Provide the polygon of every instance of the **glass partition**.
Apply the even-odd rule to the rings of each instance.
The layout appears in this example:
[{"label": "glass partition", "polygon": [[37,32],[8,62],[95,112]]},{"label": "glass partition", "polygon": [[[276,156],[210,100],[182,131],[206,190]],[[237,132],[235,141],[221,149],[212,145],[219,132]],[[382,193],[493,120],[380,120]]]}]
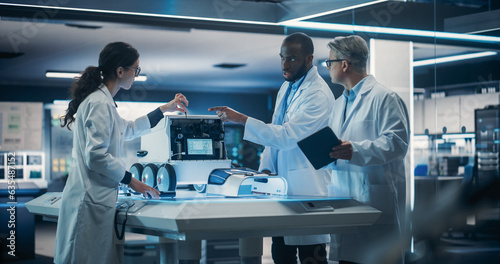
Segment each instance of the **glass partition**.
[{"label": "glass partition", "polygon": [[[431,208],[442,206],[443,195],[456,195],[448,190],[454,189],[458,191],[460,186],[473,178],[474,165],[477,158],[476,146],[490,145],[475,141],[478,132],[476,112],[480,109],[499,105],[500,90],[499,83],[499,29],[486,25],[496,20],[498,4],[491,1],[466,1],[418,0],[416,1],[390,1],[332,15],[328,18],[316,19],[317,22],[334,22],[353,26],[353,31],[344,34],[354,33],[362,36],[372,44],[380,45],[384,41],[407,43],[411,48],[409,55],[388,44],[386,49],[371,49],[371,66],[383,61],[380,66],[369,70],[378,80],[395,90],[403,97],[411,114],[412,124],[412,138],[406,164],[407,176],[407,212],[432,212]],[[412,92],[409,96],[400,90],[398,85],[394,85],[396,79],[404,79],[404,65],[401,56],[410,56],[411,84],[408,88]],[[464,231],[457,227],[478,222],[462,216],[456,229],[449,225],[450,230]],[[486,136],[489,132],[494,146],[495,129],[491,127],[491,134],[486,127],[495,125],[489,124],[480,132]],[[417,234],[417,238],[408,244],[413,253],[415,243],[425,239]],[[487,153],[496,151],[493,155],[498,158],[498,148]],[[444,217],[436,213],[436,221],[444,221],[437,216]],[[496,220],[500,219],[499,213],[493,213]],[[400,62],[392,65],[389,61],[398,61],[398,57]],[[392,77],[384,79],[384,74]],[[495,169],[498,174],[498,161]],[[408,222],[406,228],[411,228]]]}]

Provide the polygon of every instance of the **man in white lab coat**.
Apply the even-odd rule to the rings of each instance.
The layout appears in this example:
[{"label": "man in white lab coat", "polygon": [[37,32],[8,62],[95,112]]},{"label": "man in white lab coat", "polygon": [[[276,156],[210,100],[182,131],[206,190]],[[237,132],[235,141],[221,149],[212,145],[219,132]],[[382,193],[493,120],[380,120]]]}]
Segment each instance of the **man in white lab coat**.
[{"label": "man in white lab coat", "polygon": [[[328,118],[332,110],[334,99],[332,92],[326,83],[317,72],[317,68],[313,64],[313,44],[311,38],[302,33],[296,33],[286,37],[282,44],[280,55],[283,74],[285,81],[277,94],[277,100],[271,124],[267,124],[226,107],[213,107],[208,111],[216,111],[222,120],[245,125],[244,139],[253,142],[264,145],[265,148],[261,156],[260,170],[275,173],[285,178],[288,183],[288,195],[312,195],[327,196],[331,173],[327,170],[320,170],[316,171],[298,147],[297,141],[319,130],[328,124]],[[327,263],[325,247],[329,240],[329,235],[307,235],[303,236],[273,237],[272,253],[275,263],[296,263],[297,249],[302,263]]]},{"label": "man in white lab coat", "polygon": [[399,263],[403,261],[402,249],[392,249],[392,255],[383,260],[373,259],[373,251],[391,236],[396,236],[400,234],[399,203],[405,199],[405,179],[404,158],[407,151],[409,139],[409,119],[405,104],[397,94],[376,81],[374,77],[365,73],[369,50],[365,40],[358,36],[337,37],[329,43],[330,53],[327,63],[332,82],[342,84],[345,88],[343,95],[336,100],[329,125],[343,143],[332,150],[330,157],[339,159],[331,165],[333,193],[340,196],[348,196],[382,211],[382,215],[372,227],[358,229],[356,234],[333,235],[330,257],[342,263]]}]

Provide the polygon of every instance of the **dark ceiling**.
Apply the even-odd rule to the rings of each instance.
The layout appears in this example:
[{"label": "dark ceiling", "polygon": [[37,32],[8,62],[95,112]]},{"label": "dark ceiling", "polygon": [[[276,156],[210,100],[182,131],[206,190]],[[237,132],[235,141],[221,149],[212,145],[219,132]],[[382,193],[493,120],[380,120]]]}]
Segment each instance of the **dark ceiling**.
[{"label": "dark ceiling", "polygon": [[[471,51],[500,50],[500,44],[469,41],[444,40],[433,38],[367,33],[298,29],[282,23],[296,18],[302,21],[395,28],[471,33],[470,25],[475,25],[476,34],[500,36],[499,7],[500,1],[486,0],[469,1],[423,0],[402,2],[396,1],[338,0],[288,0],[278,1],[198,0],[140,1],[56,0],[47,2],[47,6],[27,0],[15,1],[0,1],[0,85],[3,98],[6,91],[16,87],[27,91],[38,89],[59,94],[70,85],[71,80],[54,80],[45,77],[45,71],[81,71],[87,66],[96,64],[98,53],[107,42],[122,40],[132,44],[141,52],[141,66],[148,77],[148,82],[134,84],[145,88],[161,91],[188,90],[192,91],[260,93],[276,92],[283,80],[280,71],[278,51],[282,40],[285,35],[295,31],[303,31],[312,36],[316,47],[315,57],[318,63],[329,55],[326,46],[328,40],[338,35],[359,34],[367,39],[372,37],[399,40],[410,40],[415,43],[414,60],[430,58],[443,54],[458,54]],[[415,87],[428,89],[462,83],[477,83],[500,80],[500,55],[462,62],[415,68]],[[220,64],[244,64],[236,68],[213,67]],[[319,65],[320,73],[327,79],[329,73]]]}]

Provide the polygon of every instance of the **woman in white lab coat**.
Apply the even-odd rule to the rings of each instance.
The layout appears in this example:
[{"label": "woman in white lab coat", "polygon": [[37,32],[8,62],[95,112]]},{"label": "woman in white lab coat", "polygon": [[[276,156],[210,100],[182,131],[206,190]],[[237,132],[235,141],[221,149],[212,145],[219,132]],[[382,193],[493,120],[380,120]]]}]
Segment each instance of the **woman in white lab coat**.
[{"label": "woman in white lab coat", "polygon": [[400,234],[400,206],[405,199],[405,177],[404,158],[407,151],[409,139],[409,119],[405,104],[398,95],[376,81],[374,77],[366,73],[366,63],[368,56],[368,48],[366,43],[360,36],[336,37],[329,43],[330,55],[327,65],[331,76],[332,82],[342,84],[345,88],[343,96],[338,98],[333,110],[329,125],[342,142],[340,146],[334,148],[330,156],[338,159],[332,166],[332,194],[340,196],[348,196],[382,211],[382,215],[372,227],[359,228],[355,234],[337,234],[333,237],[330,255],[331,259],[356,263],[399,263],[402,259],[402,248],[389,250],[392,254],[384,255],[389,258],[382,260],[373,258],[390,239]]},{"label": "woman in white lab coat", "polygon": [[107,45],[100,53],[98,67],[89,66],[72,86],[73,99],[70,103],[61,125],[69,128],[74,123],[74,131],[72,161],[67,182],[63,191],[56,236],[55,263],[86,263],[90,264],[103,263],[123,263],[123,243],[118,243],[114,231],[115,206],[120,182],[128,185],[136,191],[153,198],[158,198],[159,192],[137,180],[127,171],[122,157],[124,144],[124,140],[129,140],[146,133],[163,118],[163,112],[179,110],[186,113],[187,100],[183,95],[177,94],[174,100],[158,108],[146,116],[141,117],[134,121],[126,121],[118,115],[113,97],[122,88],[128,90],[139,73],[139,54],[135,48],[124,42],[115,42]]}]

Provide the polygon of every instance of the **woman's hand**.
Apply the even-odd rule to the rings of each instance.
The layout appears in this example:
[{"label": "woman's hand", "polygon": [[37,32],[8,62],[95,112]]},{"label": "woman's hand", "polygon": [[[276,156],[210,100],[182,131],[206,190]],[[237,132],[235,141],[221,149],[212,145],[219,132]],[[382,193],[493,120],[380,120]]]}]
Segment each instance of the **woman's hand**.
[{"label": "woman's hand", "polygon": [[145,198],[151,197],[149,198],[159,199],[160,192],[157,190],[143,183],[135,178],[132,177],[130,184],[129,182],[129,187],[133,189],[135,191],[143,194]]},{"label": "woman's hand", "polygon": [[187,107],[189,103],[185,96],[183,94],[179,93],[175,95],[175,98],[166,104],[160,106],[160,109],[163,113],[169,111],[180,111],[184,113],[188,112],[186,107]]}]

